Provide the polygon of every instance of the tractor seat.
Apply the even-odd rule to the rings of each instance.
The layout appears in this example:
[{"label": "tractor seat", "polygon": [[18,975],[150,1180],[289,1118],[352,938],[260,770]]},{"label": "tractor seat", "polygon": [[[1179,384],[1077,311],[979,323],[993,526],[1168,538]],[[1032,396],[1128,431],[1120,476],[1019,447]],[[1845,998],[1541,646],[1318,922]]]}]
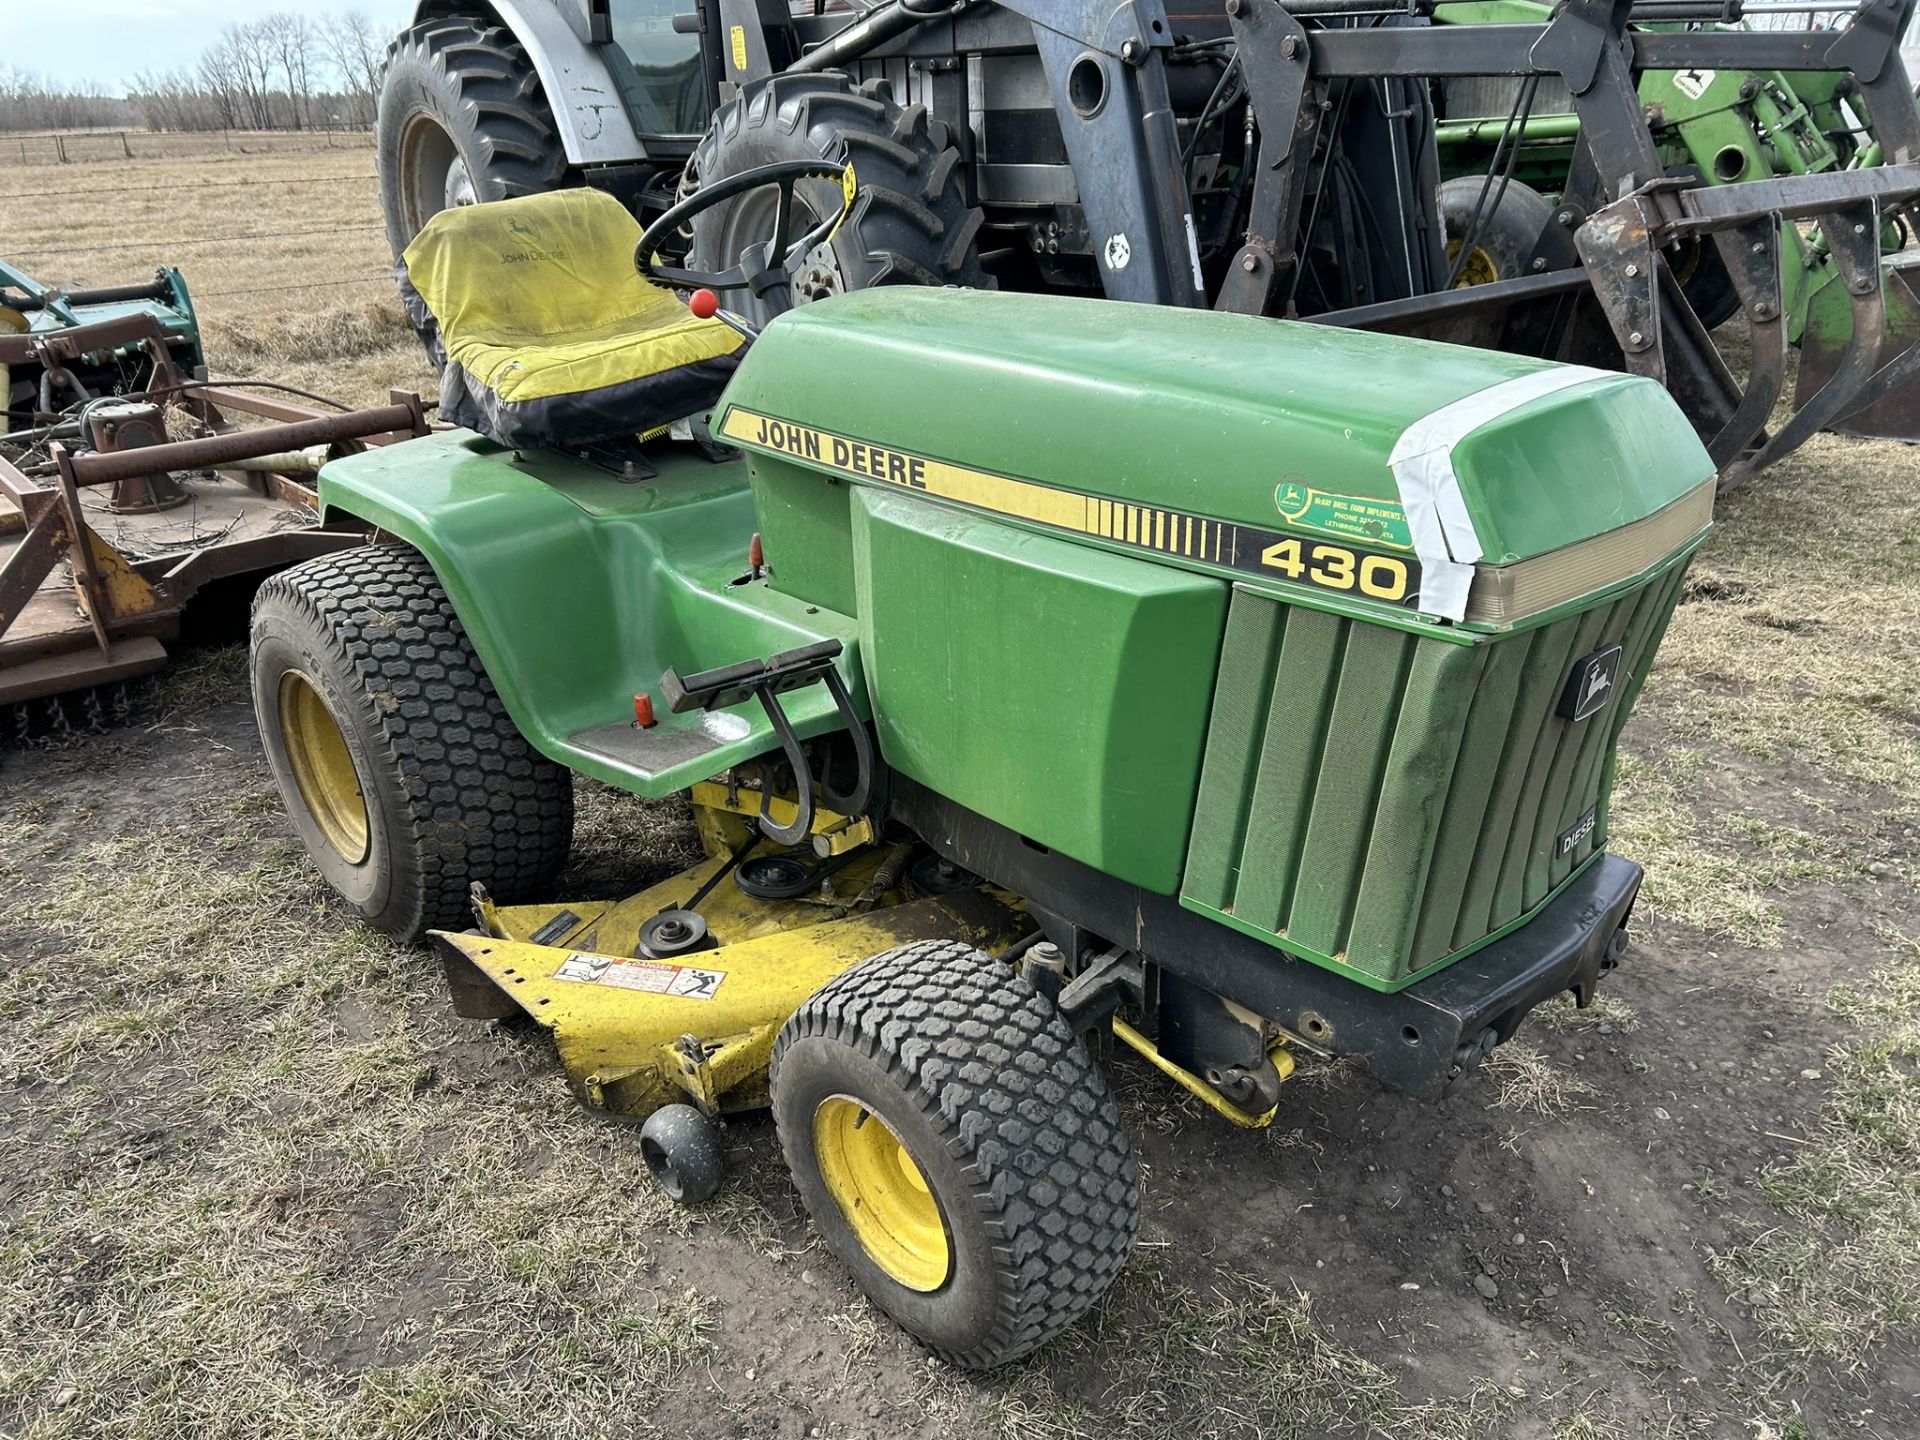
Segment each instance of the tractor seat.
[{"label": "tractor seat", "polygon": [[408,316],[442,373],[440,417],[512,448],[565,448],[642,434],[711,408],[736,367],[744,337],[719,319],[696,319],[672,293],[636,271],[634,254],[642,229],[623,204],[599,190],[573,189],[443,211],[432,217],[407,249],[395,271]]}]

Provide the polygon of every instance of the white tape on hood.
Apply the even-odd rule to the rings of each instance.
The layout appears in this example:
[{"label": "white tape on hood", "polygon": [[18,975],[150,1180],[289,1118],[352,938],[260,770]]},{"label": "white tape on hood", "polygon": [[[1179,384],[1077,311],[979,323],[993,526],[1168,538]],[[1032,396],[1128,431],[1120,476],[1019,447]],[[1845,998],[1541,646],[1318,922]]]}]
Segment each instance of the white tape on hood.
[{"label": "white tape on hood", "polygon": [[1481,546],[1460,490],[1452,462],[1452,450],[1467,434],[1531,401],[1595,379],[1614,378],[1614,373],[1582,366],[1559,366],[1512,379],[1451,403],[1415,422],[1403,433],[1389,457],[1422,569],[1420,610],[1456,621],[1463,619],[1475,565],[1482,557]]}]

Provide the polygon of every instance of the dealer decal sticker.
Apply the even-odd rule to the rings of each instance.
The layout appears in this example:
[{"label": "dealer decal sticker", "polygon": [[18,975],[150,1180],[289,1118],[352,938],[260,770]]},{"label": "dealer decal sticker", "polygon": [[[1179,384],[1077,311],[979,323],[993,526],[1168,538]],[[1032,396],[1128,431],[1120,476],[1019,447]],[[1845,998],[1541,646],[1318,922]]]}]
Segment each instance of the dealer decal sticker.
[{"label": "dealer decal sticker", "polygon": [[1331,493],[1310,487],[1297,479],[1286,479],[1276,487],[1275,506],[1291,526],[1353,541],[1409,551],[1413,549],[1412,535],[1403,509],[1397,502]]},{"label": "dealer decal sticker", "polygon": [[572,982],[598,984],[635,991],[692,999],[711,1000],[727,976],[725,971],[636,960],[625,961],[602,955],[578,952],[568,956],[555,973],[553,978]]}]

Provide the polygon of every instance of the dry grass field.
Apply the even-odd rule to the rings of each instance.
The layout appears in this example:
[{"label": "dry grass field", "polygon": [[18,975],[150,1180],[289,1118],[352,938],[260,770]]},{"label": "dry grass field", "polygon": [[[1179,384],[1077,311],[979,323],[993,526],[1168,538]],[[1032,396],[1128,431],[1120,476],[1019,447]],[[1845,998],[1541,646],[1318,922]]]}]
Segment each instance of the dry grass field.
[{"label": "dry grass field", "polygon": [[[290,836],[254,736],[239,648],[201,649],[175,668],[140,725],[0,755],[0,1437],[394,1437],[1166,1437],[1908,1440],[1920,1431],[1920,468],[1907,448],[1823,438],[1724,506],[1627,741],[1613,845],[1650,869],[1633,950],[1595,1010],[1549,1007],[1462,1094],[1435,1108],[1400,1099],[1335,1066],[1306,1066],[1268,1133],[1237,1133],[1127,1059],[1114,1072],[1146,1169],[1142,1244],[1097,1315],[1029,1362],[981,1379],[934,1364],[866,1305],[811,1236],[764,1120],[728,1127],[733,1183],[703,1209],[677,1210],[650,1188],[631,1133],[577,1111],[539,1034],[453,1019],[432,957],[377,941],[340,912]],[[45,276],[106,283],[177,261],[202,297],[216,374],[274,378],[359,401],[429,379],[392,299],[366,152],[108,163],[4,175],[7,255]],[[582,784],[571,894],[623,893],[679,865],[692,843],[683,813]]]},{"label": "dry grass field", "polygon": [[12,168],[0,141],[0,213],[7,215],[0,254],[43,281],[104,285],[145,279],[163,263],[183,270],[205,325],[207,349],[220,375],[277,379],[354,403],[380,403],[394,386],[432,392],[431,372],[397,305],[381,218],[370,143],[365,136],[238,136],[228,150],[217,137],[171,136],[136,143],[163,148],[160,158]]}]

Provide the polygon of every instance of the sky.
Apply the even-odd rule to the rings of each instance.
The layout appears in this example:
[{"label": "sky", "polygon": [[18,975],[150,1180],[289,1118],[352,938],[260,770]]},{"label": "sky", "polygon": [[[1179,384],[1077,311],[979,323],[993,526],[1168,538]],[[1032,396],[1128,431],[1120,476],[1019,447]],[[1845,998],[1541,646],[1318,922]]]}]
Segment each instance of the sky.
[{"label": "sky", "polygon": [[142,70],[165,71],[193,65],[228,24],[254,19],[277,10],[298,10],[315,20],[354,10],[363,11],[382,31],[398,32],[411,18],[412,0],[49,0],[0,0],[0,18],[31,10],[30,23],[4,24],[5,44],[0,49],[0,64],[50,77],[62,76],[94,82],[103,93],[118,93],[132,74]]}]

